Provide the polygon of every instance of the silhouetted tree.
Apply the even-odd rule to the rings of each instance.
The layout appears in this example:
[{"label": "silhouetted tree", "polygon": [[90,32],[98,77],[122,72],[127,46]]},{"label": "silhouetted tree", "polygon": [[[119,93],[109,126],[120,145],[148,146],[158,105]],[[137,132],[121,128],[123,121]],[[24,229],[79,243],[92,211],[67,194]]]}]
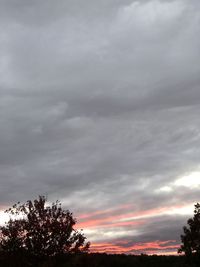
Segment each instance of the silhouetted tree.
[{"label": "silhouetted tree", "polygon": [[1,246],[4,251],[11,252],[27,252],[34,256],[52,256],[64,253],[68,253],[87,252],[89,248],[90,243],[85,243],[86,238],[82,232],[74,229],[74,225],[76,224],[76,220],[73,218],[72,213],[67,210],[63,210],[59,201],[57,201],[49,206],[46,205],[46,199],[43,195],[33,201],[29,200],[25,203],[21,205],[20,202],[14,205],[9,209],[5,211],[11,215],[9,220],[5,225],[0,227],[1,236],[0,239]]},{"label": "silhouetted tree", "polygon": [[194,217],[187,220],[188,227],[184,226],[183,229],[184,233],[181,237],[182,244],[179,250],[177,251],[180,253],[184,252],[186,256],[190,261],[192,260],[199,261],[200,259],[200,204],[198,203],[193,207],[195,207],[194,212]]}]

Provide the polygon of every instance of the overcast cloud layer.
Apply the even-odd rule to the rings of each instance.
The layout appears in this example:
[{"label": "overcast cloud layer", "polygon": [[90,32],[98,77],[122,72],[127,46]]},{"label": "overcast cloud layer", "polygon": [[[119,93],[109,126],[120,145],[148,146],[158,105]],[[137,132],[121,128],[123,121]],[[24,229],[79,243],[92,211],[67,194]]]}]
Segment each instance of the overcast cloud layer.
[{"label": "overcast cloud layer", "polygon": [[61,0],[57,1],[23,0],[0,0],[0,182],[0,203],[2,208],[19,200],[24,201],[40,194],[47,195],[49,202],[59,198],[63,205],[73,211],[93,246],[94,251],[149,253],[170,253],[177,250],[181,228],[193,210],[193,204],[199,200],[200,178],[200,49],[200,0],[148,0],[144,1],[124,0]]}]

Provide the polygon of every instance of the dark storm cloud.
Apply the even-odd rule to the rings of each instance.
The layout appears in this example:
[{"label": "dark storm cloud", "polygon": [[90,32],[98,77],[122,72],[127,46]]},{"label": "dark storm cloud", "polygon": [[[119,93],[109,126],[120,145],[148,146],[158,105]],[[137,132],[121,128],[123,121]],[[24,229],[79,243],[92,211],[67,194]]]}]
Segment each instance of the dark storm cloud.
[{"label": "dark storm cloud", "polygon": [[[176,206],[179,202],[187,205],[198,201],[199,187],[177,186],[174,181],[188,174],[199,171],[200,144],[199,105],[200,98],[199,81],[200,66],[199,61],[199,26],[200,22],[199,9],[199,1],[160,1],[156,0],[142,1],[113,1],[59,1],[59,4],[54,1],[2,1],[0,11],[1,34],[0,39],[0,123],[1,127],[0,136],[0,202],[5,204],[34,197],[40,194],[47,194],[50,200],[58,198],[78,214],[107,209],[123,204],[135,203],[133,211],[142,211],[160,206]],[[138,237],[142,240],[150,236],[162,240],[169,240],[177,230],[176,219],[170,217],[162,221],[163,229],[151,235],[148,229]],[[174,227],[168,230],[169,220]],[[161,237],[165,225],[167,230]],[[181,224],[177,217],[177,225]],[[92,235],[98,239],[97,234]]]}]

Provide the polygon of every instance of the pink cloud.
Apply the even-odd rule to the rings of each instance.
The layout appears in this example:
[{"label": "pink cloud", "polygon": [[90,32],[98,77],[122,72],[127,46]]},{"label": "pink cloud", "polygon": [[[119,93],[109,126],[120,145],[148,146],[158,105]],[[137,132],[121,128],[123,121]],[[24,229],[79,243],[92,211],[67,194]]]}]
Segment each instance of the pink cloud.
[{"label": "pink cloud", "polygon": [[93,213],[83,214],[79,216],[79,220],[77,224],[77,228],[85,229],[89,228],[102,227],[106,226],[107,227],[111,226],[115,227],[120,226],[126,226],[143,224],[145,222],[144,219],[150,217],[155,217],[172,210],[175,209],[179,209],[185,207],[182,205],[177,205],[164,207],[141,211],[133,212],[126,210],[132,206],[128,204],[124,206],[123,210],[121,205],[117,208],[104,211],[100,211]]},{"label": "pink cloud", "polygon": [[149,242],[132,244],[129,245],[129,242],[123,240],[117,244],[109,242],[97,243],[93,243],[91,246],[91,252],[112,253],[112,254],[123,253],[136,253],[136,254],[140,253],[144,253],[144,252],[148,254],[158,253],[163,254],[161,253],[175,254],[177,250],[179,247],[179,245],[177,245],[176,240],[159,241],[159,240]]}]

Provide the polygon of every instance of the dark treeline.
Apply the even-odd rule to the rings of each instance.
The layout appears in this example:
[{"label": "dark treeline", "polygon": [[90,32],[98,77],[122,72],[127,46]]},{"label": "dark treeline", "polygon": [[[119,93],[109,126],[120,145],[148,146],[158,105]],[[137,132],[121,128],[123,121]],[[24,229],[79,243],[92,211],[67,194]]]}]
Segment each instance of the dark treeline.
[{"label": "dark treeline", "polygon": [[96,253],[87,254],[83,253],[79,254],[65,254],[54,257],[47,257],[39,258],[19,253],[14,255],[15,254],[0,253],[0,266],[13,267],[191,267],[198,265],[187,263],[187,262],[184,256],[159,256],[155,255],[151,256],[143,255],[138,256],[132,255],[123,255],[125,254],[112,255]]},{"label": "dark treeline", "polygon": [[184,256],[160,256],[156,255],[150,256],[143,254],[139,256],[135,255],[127,255],[121,254],[113,255],[101,253],[89,253],[90,242],[86,242],[86,238],[81,230],[75,229],[76,220],[70,211],[62,208],[61,203],[57,201],[49,206],[46,203],[46,199],[43,195],[33,201],[29,200],[21,205],[20,201],[4,212],[10,214],[10,219],[2,226],[0,226],[0,266],[13,267],[105,267],[182,267],[195,267],[200,266],[200,203],[195,204],[194,216],[187,221],[188,225],[183,228],[184,232],[181,236],[182,244],[178,253],[184,253]]}]

